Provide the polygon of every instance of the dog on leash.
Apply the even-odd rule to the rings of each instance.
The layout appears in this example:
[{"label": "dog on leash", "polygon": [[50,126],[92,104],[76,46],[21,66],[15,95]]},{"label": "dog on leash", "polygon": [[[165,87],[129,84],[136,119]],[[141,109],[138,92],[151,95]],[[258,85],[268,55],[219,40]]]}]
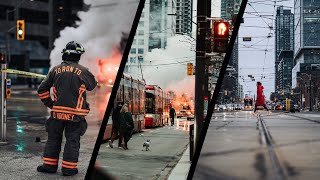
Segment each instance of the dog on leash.
[{"label": "dog on leash", "polygon": [[143,144],[143,149],[145,146],[147,152],[148,151],[149,151],[150,144],[150,140],[148,138]]}]

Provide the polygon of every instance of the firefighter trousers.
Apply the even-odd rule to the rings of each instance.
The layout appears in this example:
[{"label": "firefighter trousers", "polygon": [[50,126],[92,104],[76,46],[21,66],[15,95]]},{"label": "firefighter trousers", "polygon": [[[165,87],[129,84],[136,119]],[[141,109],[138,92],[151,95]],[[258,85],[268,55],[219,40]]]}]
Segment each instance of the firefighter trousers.
[{"label": "firefighter trousers", "polygon": [[79,122],[75,122],[55,119],[51,118],[46,121],[46,129],[48,133],[48,139],[46,143],[45,148],[43,159],[43,163],[46,167],[51,169],[56,170],[58,166],[59,156],[61,149],[61,145],[63,137],[63,131],[65,135],[66,141],[64,148],[63,158],[62,165],[62,170],[73,170],[77,169],[77,164],[79,155],[80,143],[80,138],[84,133],[87,127],[86,121],[84,119]]}]

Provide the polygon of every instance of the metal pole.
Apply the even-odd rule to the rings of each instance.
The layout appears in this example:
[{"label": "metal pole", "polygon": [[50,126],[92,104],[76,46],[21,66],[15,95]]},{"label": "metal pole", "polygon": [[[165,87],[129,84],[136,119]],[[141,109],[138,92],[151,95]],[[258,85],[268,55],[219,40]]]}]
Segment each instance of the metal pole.
[{"label": "metal pole", "polygon": [[310,105],[309,111],[312,111],[312,86],[311,88],[312,81],[311,77],[312,78],[311,74],[310,73],[309,81],[309,85],[310,89],[309,94],[309,99],[310,103],[309,101]]},{"label": "metal pole", "polygon": [[[6,108],[5,89],[6,83],[5,85],[6,77],[6,72],[4,72],[2,71],[1,74],[1,123],[2,127],[1,136],[1,140],[0,145],[5,144],[7,144],[6,129],[6,115],[7,111]],[[1,66],[1,70],[3,70],[5,70],[7,65],[6,64],[2,64]]]},{"label": "metal pole", "polygon": [[197,4],[197,28],[196,47],[196,51],[195,84],[195,135],[194,148],[196,148],[200,136],[204,121],[204,99],[205,79],[205,64],[204,62],[206,58],[205,57],[205,41],[207,25],[206,15],[207,13],[206,9],[207,5],[207,1],[206,0],[204,1],[198,1]]}]

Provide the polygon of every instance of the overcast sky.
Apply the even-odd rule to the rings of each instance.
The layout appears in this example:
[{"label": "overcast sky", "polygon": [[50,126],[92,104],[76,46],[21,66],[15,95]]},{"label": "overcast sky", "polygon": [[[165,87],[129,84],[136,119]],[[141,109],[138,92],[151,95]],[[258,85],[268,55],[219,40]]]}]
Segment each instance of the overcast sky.
[{"label": "overcast sky", "polygon": [[[269,30],[268,25],[274,26],[274,21],[276,14],[276,8],[281,5],[284,5],[284,9],[291,9],[292,13],[294,4],[293,0],[280,0],[284,2],[276,1],[276,7],[274,9],[275,2],[266,0],[265,1],[257,0],[252,0],[247,4],[244,16],[244,23],[241,24],[239,32],[239,77],[240,75],[239,81],[243,86],[244,93],[249,94],[248,90],[253,92],[250,92],[251,98],[256,93],[256,81],[258,81],[261,81],[265,88],[264,92],[268,100],[270,95],[270,93],[274,91],[275,69],[274,71],[275,53],[275,40],[274,36],[275,34],[274,30]],[[243,42],[241,37],[248,37],[252,37],[252,42]],[[252,75],[255,77],[255,81],[251,81],[248,75]],[[267,38],[270,32],[271,38]],[[259,17],[261,14],[264,18]],[[265,75],[265,78],[260,78]]]},{"label": "overcast sky", "polygon": [[[274,36],[275,34],[274,29],[267,28],[270,26],[274,27],[274,21],[276,14],[276,10],[278,6],[283,5],[285,9],[290,9],[293,13],[294,0],[278,0],[274,1],[266,0],[249,0],[250,5],[247,4],[244,16],[244,23],[241,24],[238,36],[239,38],[239,81],[243,88],[244,94],[249,94],[249,91],[252,98],[256,91],[256,82],[261,81],[265,88],[264,92],[268,100],[272,91],[274,91],[275,69],[274,71],[275,55],[275,40]],[[212,17],[220,17],[221,0],[212,0]],[[193,21],[196,22],[196,15],[197,1],[195,0],[193,2],[194,13],[193,16]],[[241,37],[252,37],[252,42],[243,42]],[[247,75],[252,75],[255,77],[255,81],[251,80]],[[196,28],[194,25],[193,30],[194,37]],[[271,34],[271,39],[266,37]]]}]

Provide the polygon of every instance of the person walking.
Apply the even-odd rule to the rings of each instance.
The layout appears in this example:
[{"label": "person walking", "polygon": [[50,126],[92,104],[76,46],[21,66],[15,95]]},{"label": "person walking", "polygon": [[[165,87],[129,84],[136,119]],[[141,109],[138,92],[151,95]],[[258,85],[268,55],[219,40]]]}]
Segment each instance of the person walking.
[{"label": "person walking", "polygon": [[270,112],[265,103],[265,95],[264,97],[263,91],[264,87],[263,87],[261,82],[257,82],[257,98],[255,104],[254,113],[256,112],[257,108],[257,106],[263,106],[268,112],[269,114]]},{"label": "person walking", "polygon": [[[114,108],[112,115],[112,126],[111,139],[109,141],[109,145],[112,149],[113,147],[113,143],[114,141],[117,137],[119,133],[119,126],[120,116],[120,112],[122,108],[122,103],[118,103],[116,108]],[[118,147],[121,147],[122,139],[123,138],[119,138],[118,145]]]},{"label": "person walking", "polygon": [[132,115],[128,110],[128,105],[126,104],[122,107],[121,111],[119,127],[120,133],[120,138],[123,138],[122,148],[127,149],[128,149],[128,141],[131,139],[133,130],[134,129],[134,125]]},{"label": "person walking", "polygon": [[170,112],[171,126],[175,125],[174,124],[174,119],[176,112],[175,114],[175,109],[171,106]]},{"label": "person walking", "polygon": [[[85,67],[79,64],[78,64],[81,56],[85,51],[81,45],[73,41],[68,43],[62,52],[62,63],[52,68],[46,77],[41,83],[38,90],[38,94],[44,105],[51,109],[51,116],[46,122],[46,130],[48,134],[48,138],[45,147],[43,157],[43,164],[37,167],[37,172],[50,173],[56,173],[58,167],[59,157],[63,137],[63,133],[66,138],[66,142],[64,148],[62,164],[62,174],[65,176],[72,176],[78,173],[77,165],[79,156],[80,142],[80,137],[84,135],[87,129],[87,125],[85,117],[90,111],[89,104],[86,100],[86,91],[92,91],[97,86],[97,82],[93,74]],[[54,99],[51,98],[50,93],[51,87],[53,90],[53,95]]]}]

